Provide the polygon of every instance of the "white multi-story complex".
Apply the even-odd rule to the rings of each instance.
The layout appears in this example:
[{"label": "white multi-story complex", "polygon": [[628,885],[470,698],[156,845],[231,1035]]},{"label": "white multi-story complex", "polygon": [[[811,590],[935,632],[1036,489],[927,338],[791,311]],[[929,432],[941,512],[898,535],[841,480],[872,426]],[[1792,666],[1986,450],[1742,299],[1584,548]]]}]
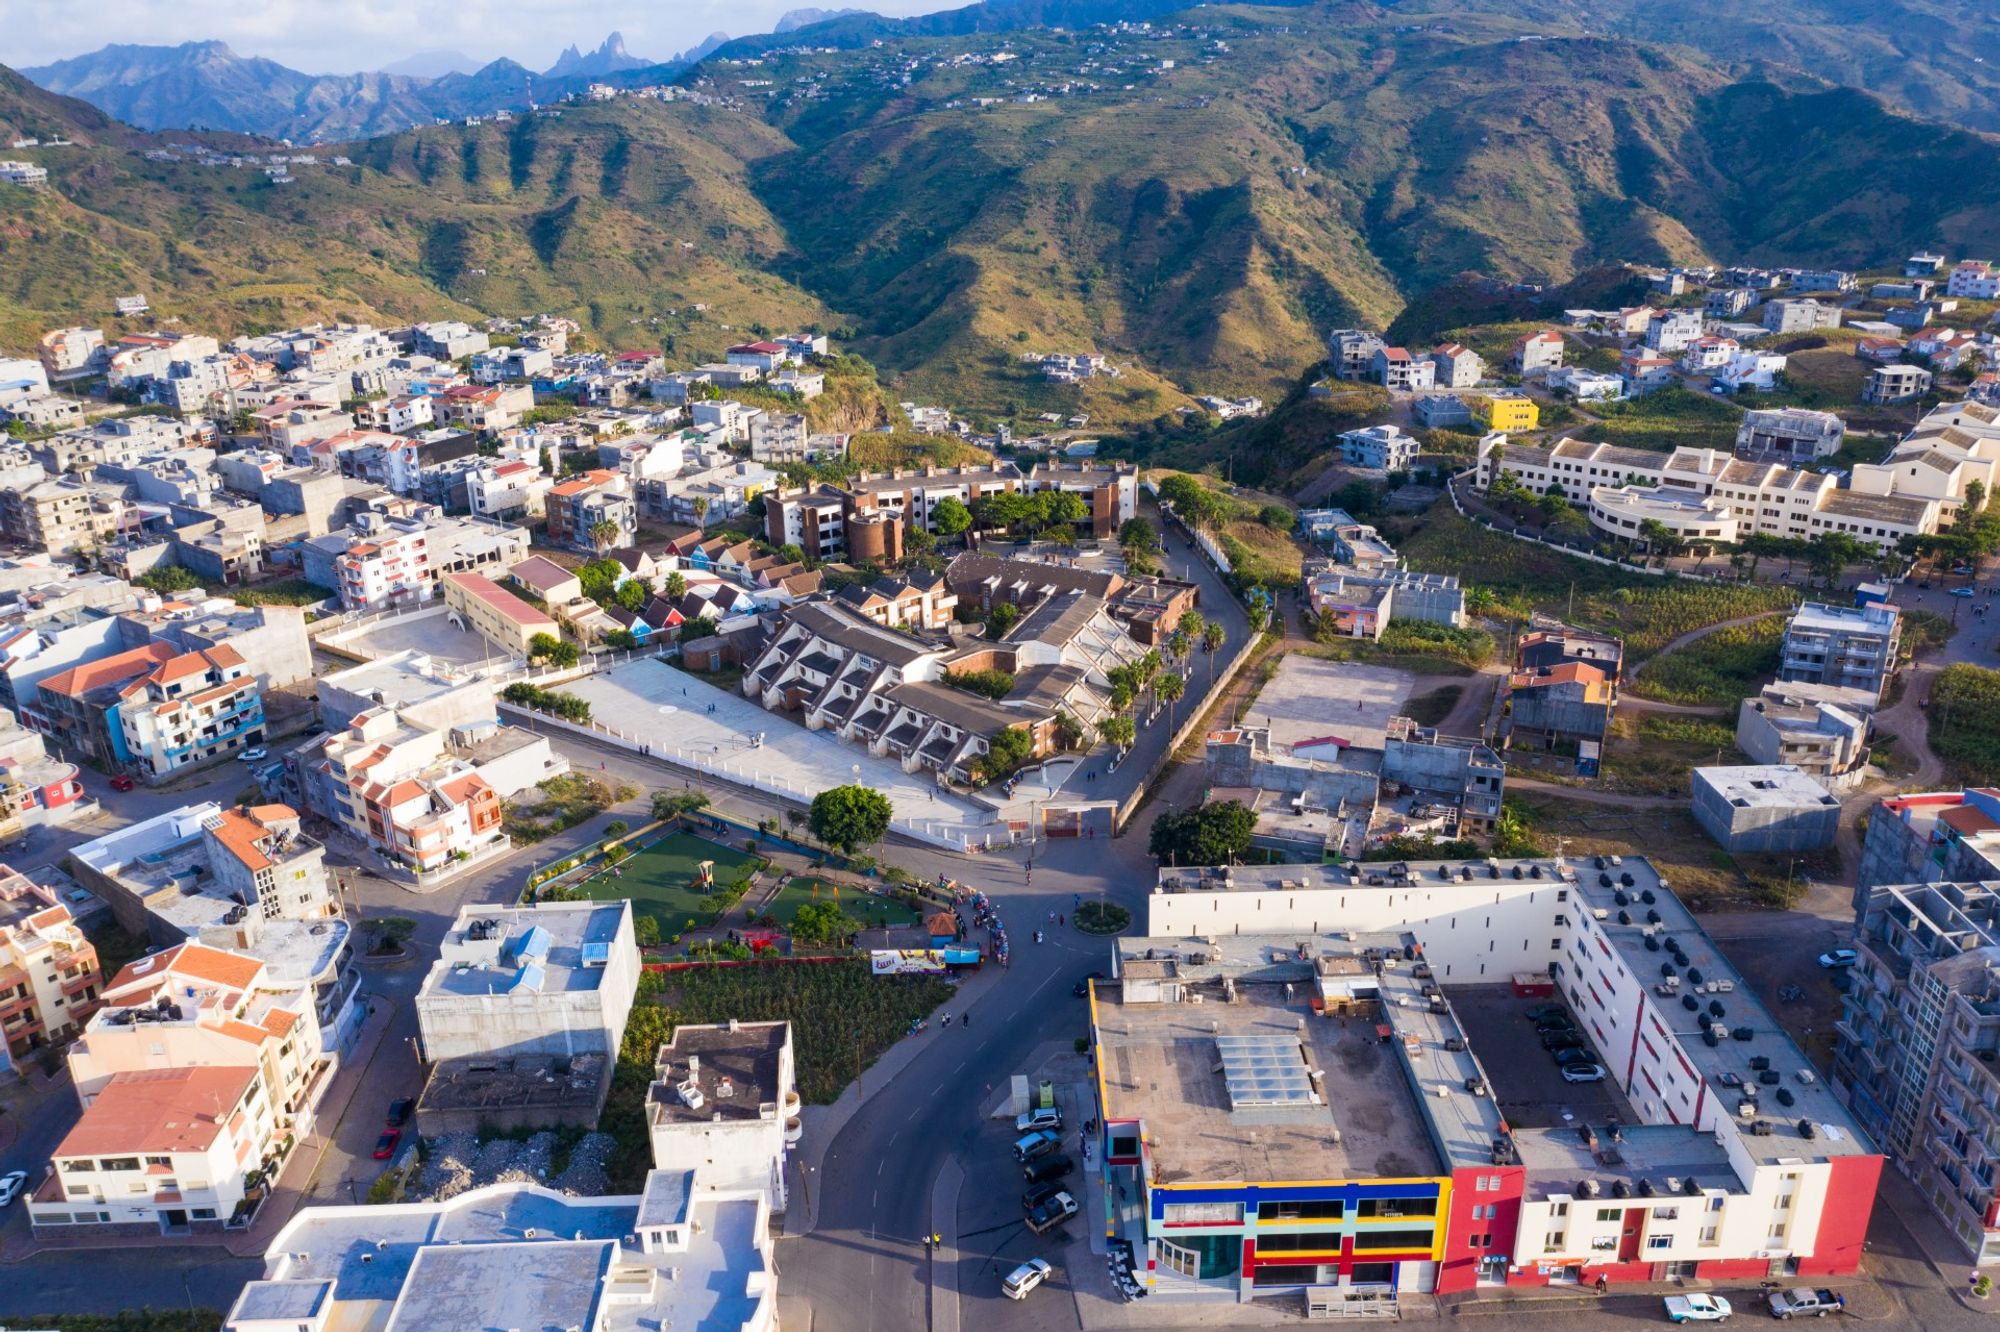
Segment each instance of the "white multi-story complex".
[{"label": "white multi-story complex", "polygon": [[40,340],[40,356],[44,366],[50,374],[57,377],[82,374],[101,368],[108,360],[103,331],[96,328],[74,327],[54,330],[44,334]]},{"label": "white multi-story complex", "polygon": [[1883,602],[1858,607],[1809,602],[1797,609],[1787,627],[1780,658],[1779,679],[1861,690],[1878,699],[1884,695],[1897,661],[1900,643],[1900,610]]},{"label": "white multi-story complex", "polygon": [[1980,300],[2000,299],[2000,268],[1985,260],[1962,260],[1954,266],[1947,281],[1946,292],[1948,296]]},{"label": "white multi-story complex", "polygon": [[1643,339],[1646,346],[1664,355],[1678,355],[1703,335],[1704,323],[1701,313],[1695,310],[1670,309],[1653,312]]},{"label": "white multi-story complex", "polygon": [[127,762],[150,780],[161,779],[187,765],[229,755],[263,741],[265,724],[261,688],[256,674],[237,650],[225,644],[173,657],[127,687],[117,714]]},{"label": "white multi-story complex", "polygon": [[437,587],[429,564],[426,532],[420,529],[386,532],[352,544],[334,560],[341,606],[350,610],[409,604],[429,600]]},{"label": "white multi-story complex", "polygon": [[[1865,489],[1876,481],[1856,476],[1853,488],[1842,488],[1838,477],[1738,459],[1718,450],[1681,448],[1665,453],[1570,439],[1545,448],[1509,442],[1502,433],[1481,440],[1476,468],[1477,483],[1484,488],[1502,470],[1539,496],[1554,486],[1573,503],[1589,507],[1598,489],[1634,485],[1699,501],[1712,499],[1727,507],[1735,517],[1738,535],[1714,538],[1731,541],[1754,532],[1805,540],[1824,532],[1841,532],[1878,547],[1892,547],[1904,536],[1936,532],[1945,507],[1939,498],[1894,489],[1885,493]],[[1623,512],[1607,495],[1607,515]]]},{"label": "white multi-story complex", "polygon": [[474,515],[502,521],[518,521],[539,516],[545,511],[546,497],[555,480],[531,462],[517,460],[491,464],[468,473],[466,479],[469,508]]},{"label": "white multi-story complex", "polygon": [[1371,470],[1392,471],[1406,469],[1413,463],[1421,448],[1421,442],[1391,423],[1360,428],[1340,434],[1338,441],[1342,458],[1349,466]]},{"label": "white multi-story complex", "polygon": [[641,970],[630,902],[541,903],[530,907],[467,906],[461,909],[416,997],[424,1059],[432,1062],[471,1057],[617,1055]]}]

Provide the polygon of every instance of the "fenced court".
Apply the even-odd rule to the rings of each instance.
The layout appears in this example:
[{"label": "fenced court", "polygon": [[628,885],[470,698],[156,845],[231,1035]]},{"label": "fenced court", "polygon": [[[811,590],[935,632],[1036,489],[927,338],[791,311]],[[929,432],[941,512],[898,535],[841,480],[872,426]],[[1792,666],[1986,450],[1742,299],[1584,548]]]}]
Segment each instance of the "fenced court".
[{"label": "fenced court", "polygon": [[619,876],[604,871],[580,886],[581,893],[594,900],[631,899],[635,918],[649,916],[657,922],[663,940],[685,932],[692,920],[697,929],[713,924],[719,913],[709,895],[714,889],[699,884],[699,867],[702,861],[714,861],[715,889],[746,883],[764,861],[743,851],[685,833],[675,833],[636,852],[618,865]]},{"label": "fenced court", "polygon": [[776,919],[780,926],[789,931],[798,910],[804,905],[829,903],[838,905],[847,916],[869,928],[912,925],[920,922],[920,915],[904,901],[884,895],[872,894],[860,886],[849,884],[835,885],[820,879],[798,876],[788,882],[764,910]]}]

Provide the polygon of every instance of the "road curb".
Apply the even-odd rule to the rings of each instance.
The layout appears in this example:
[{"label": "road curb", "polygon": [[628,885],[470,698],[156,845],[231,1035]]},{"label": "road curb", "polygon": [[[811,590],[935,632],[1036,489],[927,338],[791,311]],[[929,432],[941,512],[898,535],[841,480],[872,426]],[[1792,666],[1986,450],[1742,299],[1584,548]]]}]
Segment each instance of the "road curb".
[{"label": "road curb", "polygon": [[965,1176],[955,1156],[948,1156],[933,1183],[930,1209],[933,1233],[941,1237],[940,1243],[932,1247],[929,1260],[930,1290],[930,1332],[959,1332],[960,1324],[958,1237],[957,1233],[959,1197]]}]

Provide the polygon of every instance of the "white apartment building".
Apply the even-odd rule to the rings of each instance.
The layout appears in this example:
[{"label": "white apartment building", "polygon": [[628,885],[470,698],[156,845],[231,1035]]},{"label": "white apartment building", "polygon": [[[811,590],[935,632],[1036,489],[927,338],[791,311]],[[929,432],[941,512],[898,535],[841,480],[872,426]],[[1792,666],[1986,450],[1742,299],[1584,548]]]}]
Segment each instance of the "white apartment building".
[{"label": "white apartment building", "polygon": [[0,409],[28,399],[48,395],[50,389],[46,371],[39,360],[0,357]]},{"label": "white apartment building", "polygon": [[543,902],[529,907],[463,906],[417,994],[416,1005],[424,1060],[431,1062],[470,1057],[617,1055],[641,970],[630,902]]},{"label": "white apartment building", "polygon": [[699,1169],[717,1188],[761,1191],[773,1213],[783,1213],[787,1200],[785,1174],[788,1151],[801,1140],[800,1099],[796,1091],[793,1046],[789,1022],[729,1022],[725,1024],[679,1026],[671,1042],[659,1048],[652,1092],[648,1099],[648,1131],[656,1170]]},{"label": "white apartment building", "polygon": [[429,561],[427,535],[422,529],[389,530],[351,545],[334,560],[338,593],[343,607],[352,610],[411,604],[429,600],[436,588]]},{"label": "white apartment building", "polygon": [[87,1020],[98,1005],[102,979],[97,952],[53,891],[0,864],[0,1076],[11,1070],[14,1062],[47,1045],[65,1040]]},{"label": "white apartment building", "polygon": [[226,643],[173,657],[127,687],[117,715],[128,763],[153,781],[190,764],[207,761],[258,744],[265,738],[265,721],[259,677],[239,652]]},{"label": "white apartment building", "polygon": [[533,463],[516,460],[489,465],[467,473],[466,480],[469,508],[474,515],[501,521],[514,521],[541,516],[545,512],[546,498],[555,481]]},{"label": "white apartment building", "polygon": [[[1569,439],[1547,448],[1509,442],[1504,434],[1494,433],[1479,443],[1476,482],[1484,489],[1502,470],[1539,496],[1555,485],[1571,502],[1588,509],[1596,489],[1630,485],[1681,494],[1697,501],[1713,498],[1726,505],[1736,517],[1738,536],[1713,538],[1732,541],[1754,532],[1805,540],[1823,532],[1839,531],[1878,546],[1891,547],[1904,536],[1935,533],[1946,509],[1939,499],[1924,495],[1841,488],[1837,476],[1790,469],[1777,464],[1743,461],[1717,450],[1680,448],[1668,453]],[[1607,506],[1620,504],[1607,496]]]},{"label": "white apartment building", "polygon": [[40,340],[40,357],[49,374],[60,376],[82,373],[101,367],[108,359],[103,331],[97,328],[74,327],[47,331]]},{"label": "white apartment building", "polygon": [[2000,297],[2000,268],[1987,261],[1969,259],[1960,261],[1952,270],[1946,284],[1946,296],[1989,301]]},{"label": "white apartment building", "polygon": [[1678,355],[1703,335],[1704,327],[1703,317],[1699,311],[1674,309],[1653,311],[1644,338],[1645,346],[1665,355]]}]

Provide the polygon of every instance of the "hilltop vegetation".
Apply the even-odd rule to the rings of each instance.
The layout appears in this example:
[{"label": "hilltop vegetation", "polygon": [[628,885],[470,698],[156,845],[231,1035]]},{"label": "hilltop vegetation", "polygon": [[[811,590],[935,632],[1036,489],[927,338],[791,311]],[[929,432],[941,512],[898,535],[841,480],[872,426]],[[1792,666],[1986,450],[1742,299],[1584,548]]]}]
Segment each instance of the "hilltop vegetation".
[{"label": "hilltop vegetation", "polygon": [[[1862,93],[1748,79],[1679,51],[1592,36],[1520,42],[1536,25],[1504,14],[1455,18],[1448,31],[1397,31],[1381,13],[1329,3],[1297,9],[1209,8],[1142,34],[1097,30],[896,37],[856,50],[775,46],[759,66],[711,60],[688,77],[711,104],[625,99],[495,123],[430,127],[356,144],[276,185],[255,167],[209,167],[141,154],[202,136],[145,136],[0,73],[0,129],[43,134],[68,124],[80,147],[23,151],[50,166],[55,189],[41,196],[0,186],[0,341],[16,347],[49,325],[103,318],[113,295],[142,289],[160,314],[232,334],[316,317],[394,319],[546,310],[578,317],[597,346],[660,345],[677,364],[708,358],[749,332],[815,325],[881,367],[889,397],[939,403],[981,422],[1088,416],[1091,429],[1169,429],[1195,393],[1285,395],[1319,358],[1326,328],[1357,321],[1421,339],[1469,323],[1535,317],[1501,284],[1458,277],[1580,279],[1576,299],[1614,298],[1630,278],[1605,261],[1877,262],[1929,243],[1972,254],[2000,249],[2000,153],[1986,139],[1895,115]],[[1027,356],[1098,350],[1123,373],[1068,386],[1045,382]],[[1256,438],[1256,480],[1279,481],[1312,456],[1304,440]]]}]

